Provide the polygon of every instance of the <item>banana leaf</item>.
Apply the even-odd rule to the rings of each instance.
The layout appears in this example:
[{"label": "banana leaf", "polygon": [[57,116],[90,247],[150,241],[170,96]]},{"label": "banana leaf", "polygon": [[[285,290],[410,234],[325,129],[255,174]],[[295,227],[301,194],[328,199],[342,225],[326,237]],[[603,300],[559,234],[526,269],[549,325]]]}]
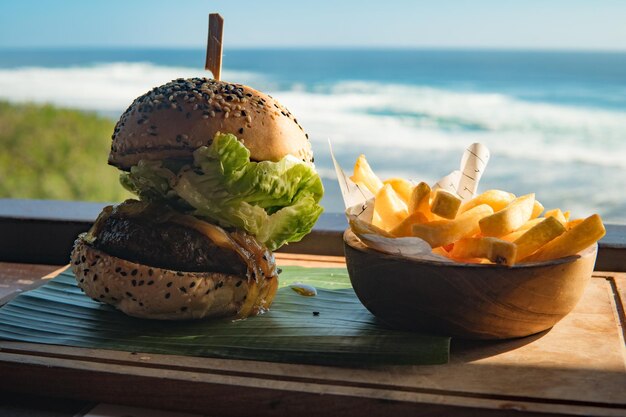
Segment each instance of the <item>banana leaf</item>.
[{"label": "banana leaf", "polygon": [[[234,321],[229,319],[170,322],[138,319],[127,316],[111,307],[92,300],[81,292],[72,273],[67,270],[41,287],[19,295],[0,309],[0,339],[6,340],[111,350],[281,362],[363,367],[388,364],[439,364],[448,362],[450,338],[391,330],[382,324],[361,305],[352,288],[345,268],[318,268],[284,267],[280,277],[280,287],[270,311],[262,315]],[[310,297],[301,296],[289,286],[297,281],[317,288],[317,295]]]}]

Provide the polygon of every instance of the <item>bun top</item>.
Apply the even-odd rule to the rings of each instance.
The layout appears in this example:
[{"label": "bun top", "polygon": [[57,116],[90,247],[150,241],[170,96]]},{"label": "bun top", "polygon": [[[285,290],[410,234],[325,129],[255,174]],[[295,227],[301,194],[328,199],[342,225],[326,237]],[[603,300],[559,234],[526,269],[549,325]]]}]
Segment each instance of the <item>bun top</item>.
[{"label": "bun top", "polygon": [[168,158],[183,159],[192,157],[192,152],[200,146],[210,145],[216,133],[233,133],[249,150],[253,161],[277,161],[290,154],[308,163],[314,162],[308,137],[294,116],[283,106],[270,96],[244,85],[202,78],[185,79],[181,78],[155,88],[135,100],[116,123],[108,163],[126,171],[141,159],[160,160]]}]

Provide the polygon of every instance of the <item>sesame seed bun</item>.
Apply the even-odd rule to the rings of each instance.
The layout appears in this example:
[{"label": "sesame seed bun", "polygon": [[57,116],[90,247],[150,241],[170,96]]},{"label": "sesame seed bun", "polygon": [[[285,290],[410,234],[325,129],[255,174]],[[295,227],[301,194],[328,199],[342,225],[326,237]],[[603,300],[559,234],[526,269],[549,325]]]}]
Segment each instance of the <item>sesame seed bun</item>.
[{"label": "sesame seed bun", "polygon": [[201,78],[176,80],[160,86],[137,98],[121,117],[115,128],[108,163],[126,171],[141,159],[154,160],[191,158],[192,152],[200,146],[209,145],[217,132],[234,134],[251,152],[251,159],[257,161],[277,161],[289,154],[311,164],[313,159],[308,136],[291,113],[273,98],[248,86]]},{"label": "sesame seed bun", "polygon": [[133,317],[167,320],[178,320],[253,315],[269,308],[277,287],[277,277],[266,278],[256,281],[239,276],[215,272],[183,272],[147,266],[112,256],[93,247],[85,241],[85,234],[81,234],[76,241],[71,256],[71,266],[80,288],[92,299],[109,304]]}]

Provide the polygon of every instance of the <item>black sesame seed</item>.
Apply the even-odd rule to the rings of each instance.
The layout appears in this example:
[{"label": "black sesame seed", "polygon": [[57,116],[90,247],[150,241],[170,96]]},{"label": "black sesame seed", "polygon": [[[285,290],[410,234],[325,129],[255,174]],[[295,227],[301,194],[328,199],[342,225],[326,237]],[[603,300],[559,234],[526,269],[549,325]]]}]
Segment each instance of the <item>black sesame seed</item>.
[{"label": "black sesame seed", "polygon": [[127,272],[123,271],[122,272],[121,270],[120,275],[125,276],[127,276]]},{"label": "black sesame seed", "polygon": [[170,293],[166,293],[165,295],[165,299],[169,299],[171,295]]},{"label": "black sesame seed", "polygon": [[318,311],[313,311],[313,316],[319,316],[320,314],[320,312]]},{"label": "black sesame seed", "polygon": [[80,264],[80,260],[76,260],[74,263],[74,265],[79,265]]},{"label": "black sesame seed", "polygon": [[87,275],[90,270],[88,269],[84,269],[83,272],[84,275]]},{"label": "black sesame seed", "polygon": [[84,262],[86,261],[86,257],[84,256],[85,255],[81,256],[81,261]]},{"label": "black sesame seed", "polygon": [[144,282],[144,280],[140,280],[138,283],[138,286],[140,286],[144,285],[145,280]]},{"label": "black sesame seed", "polygon": [[126,295],[129,297],[133,297],[133,294],[129,292],[126,292]]},{"label": "black sesame seed", "polygon": [[149,135],[152,136],[158,136],[158,134],[153,132],[150,132]]},{"label": "black sesame seed", "polygon": [[133,279],[131,282],[132,286],[137,286],[137,281]]},{"label": "black sesame seed", "polygon": [[240,128],[238,132],[241,134],[243,134],[244,130],[243,128]]},{"label": "black sesame seed", "polygon": [[98,280],[98,275],[96,274],[94,274],[93,279],[94,282]]},{"label": "black sesame seed", "polygon": [[189,288],[193,288],[196,284],[196,282],[194,281],[190,283]]},{"label": "black sesame seed", "polygon": [[81,278],[80,281],[80,283],[83,283],[84,282],[84,278]]},{"label": "black sesame seed", "polygon": [[168,288],[172,286],[173,283],[172,282],[168,282],[166,285]]},{"label": "black sesame seed", "polygon": [[138,271],[137,269],[133,269],[131,272],[132,277],[133,276],[136,276],[138,272]]},{"label": "black sesame seed", "polygon": [[119,273],[121,271],[121,267],[116,267],[115,270],[116,273]]},{"label": "black sesame seed", "polygon": [[182,272],[178,271],[176,273],[177,276],[184,276],[184,274]]},{"label": "black sesame seed", "polygon": [[151,269],[148,270],[148,275],[151,276],[153,275],[153,270]]},{"label": "black sesame seed", "polygon": [[239,280],[236,284],[235,286],[238,287],[240,287],[242,283],[242,280]]},{"label": "black sesame seed", "polygon": [[110,291],[108,287],[105,287],[104,289],[106,293],[110,293],[108,292]]},{"label": "black sesame seed", "polygon": [[183,286],[184,287],[179,287],[179,290],[184,293],[187,293],[187,289]]},{"label": "black sesame seed", "polygon": [[141,302],[139,302],[139,306],[143,307],[145,305]]},{"label": "black sesame seed", "polygon": [[155,281],[151,280],[147,282],[147,285],[152,285],[155,283],[153,282]]},{"label": "black sesame seed", "polygon": [[187,307],[183,306],[182,308],[181,306],[181,311],[184,312],[188,309]]},{"label": "black sesame seed", "polygon": [[205,295],[209,294],[211,290],[210,288],[206,290]]},{"label": "black sesame seed", "polygon": [[245,117],[246,115],[247,117],[247,114],[245,110],[242,110],[241,113],[241,115]]},{"label": "black sesame seed", "polygon": [[102,294],[98,297],[101,299],[105,298],[105,296],[106,295]]}]

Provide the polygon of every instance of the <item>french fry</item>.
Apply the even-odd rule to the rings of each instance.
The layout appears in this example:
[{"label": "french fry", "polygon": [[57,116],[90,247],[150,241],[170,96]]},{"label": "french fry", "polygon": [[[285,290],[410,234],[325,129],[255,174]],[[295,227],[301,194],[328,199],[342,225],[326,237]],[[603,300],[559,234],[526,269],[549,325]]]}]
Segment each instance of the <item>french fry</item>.
[{"label": "french fry", "polygon": [[358,183],[363,183],[375,196],[379,191],[383,185],[382,181],[378,177],[371,168],[364,155],[360,155],[357,159],[354,168],[354,174],[350,178],[353,182]]},{"label": "french fry", "polygon": [[599,215],[595,214],[588,217],[583,221],[565,232],[545,245],[533,254],[527,257],[524,261],[542,261],[574,255],[593,244],[603,237],[607,233]]},{"label": "french fry", "polygon": [[480,220],[480,231],[484,236],[493,237],[498,237],[506,235],[516,230],[530,219],[533,210],[535,199],[535,194],[528,194],[515,199],[505,208],[491,215]]},{"label": "french fry", "polygon": [[413,187],[410,181],[400,178],[392,178],[383,181],[383,184],[389,184],[394,190],[401,199],[408,205],[411,194]]},{"label": "french fry", "polygon": [[470,237],[468,238],[463,238],[454,243],[454,247],[450,253],[451,257],[456,259],[471,258],[486,258],[495,263],[499,264],[512,265],[515,263],[517,251],[517,244],[492,237]]},{"label": "french fry", "polygon": [[412,235],[412,227],[416,224],[426,223],[430,220],[421,212],[417,211],[407,217],[399,224],[388,233],[396,237],[406,237]]},{"label": "french fry", "polygon": [[545,212],[545,216],[546,218],[551,217],[553,217],[563,224],[567,224],[567,220],[564,215],[562,211],[558,208],[550,210],[549,210]]},{"label": "french fry", "polygon": [[516,262],[521,261],[552,240],[566,231],[566,230],[562,223],[555,217],[550,216],[545,218],[545,219],[533,227],[526,231],[517,239],[513,241],[517,246],[517,255]]},{"label": "french fry", "polygon": [[575,219],[567,222],[566,225],[566,227],[568,230],[583,222],[585,220],[581,218],[577,219]]},{"label": "french fry", "polygon": [[515,231],[506,235],[500,237],[500,239],[511,242],[513,242],[527,232],[527,229],[523,230],[519,229]]},{"label": "french fry", "polygon": [[456,241],[465,236],[471,236],[479,232],[479,221],[486,216],[493,214],[493,209],[488,204],[482,204],[471,209],[459,215],[453,220],[437,220],[422,224],[413,225],[412,230],[412,234],[428,242],[432,248],[447,245]]},{"label": "french fry", "polygon": [[462,202],[461,198],[445,190],[440,189],[436,191],[430,208],[432,213],[440,217],[447,219],[454,219],[460,207]]},{"label": "french fry", "polygon": [[380,215],[380,222],[373,221],[374,225],[386,231],[390,231],[403,221],[408,215],[408,211],[406,205],[389,184],[385,184],[376,195],[374,206],[374,213]]},{"label": "french fry", "polygon": [[429,185],[424,182],[421,182],[413,188],[409,199],[408,208],[409,213],[413,213],[419,211],[423,213],[426,217],[430,218],[430,199],[431,189]]},{"label": "french fry", "polygon": [[432,253],[443,256],[448,257],[450,257],[448,251],[447,251],[442,247],[432,248]]},{"label": "french fry", "polygon": [[[372,219],[371,224],[374,225],[381,225],[383,222],[382,218],[379,213],[378,214],[375,210],[372,214]],[[377,226],[375,227],[380,227],[378,226]]]},{"label": "french fry", "polygon": [[538,224],[544,220],[545,220],[545,217],[536,217],[538,218],[533,218],[525,223],[516,230],[519,231],[525,231],[530,229]]},{"label": "french fry", "polygon": [[[544,207],[539,201],[535,200],[534,203],[532,213],[530,218],[533,219],[538,218],[544,210]],[[548,216],[543,216],[546,217]]]},{"label": "french fry", "polygon": [[523,225],[513,232],[506,235],[500,237],[500,239],[512,242],[520,237],[530,229],[538,224],[546,218],[541,217],[537,217],[539,218],[532,219],[528,221]]},{"label": "french fry", "polygon": [[514,200],[515,196],[514,194],[504,191],[495,189],[486,191],[463,204],[459,210],[459,214],[479,205],[484,204],[488,204],[496,212],[507,206],[510,202]]}]

